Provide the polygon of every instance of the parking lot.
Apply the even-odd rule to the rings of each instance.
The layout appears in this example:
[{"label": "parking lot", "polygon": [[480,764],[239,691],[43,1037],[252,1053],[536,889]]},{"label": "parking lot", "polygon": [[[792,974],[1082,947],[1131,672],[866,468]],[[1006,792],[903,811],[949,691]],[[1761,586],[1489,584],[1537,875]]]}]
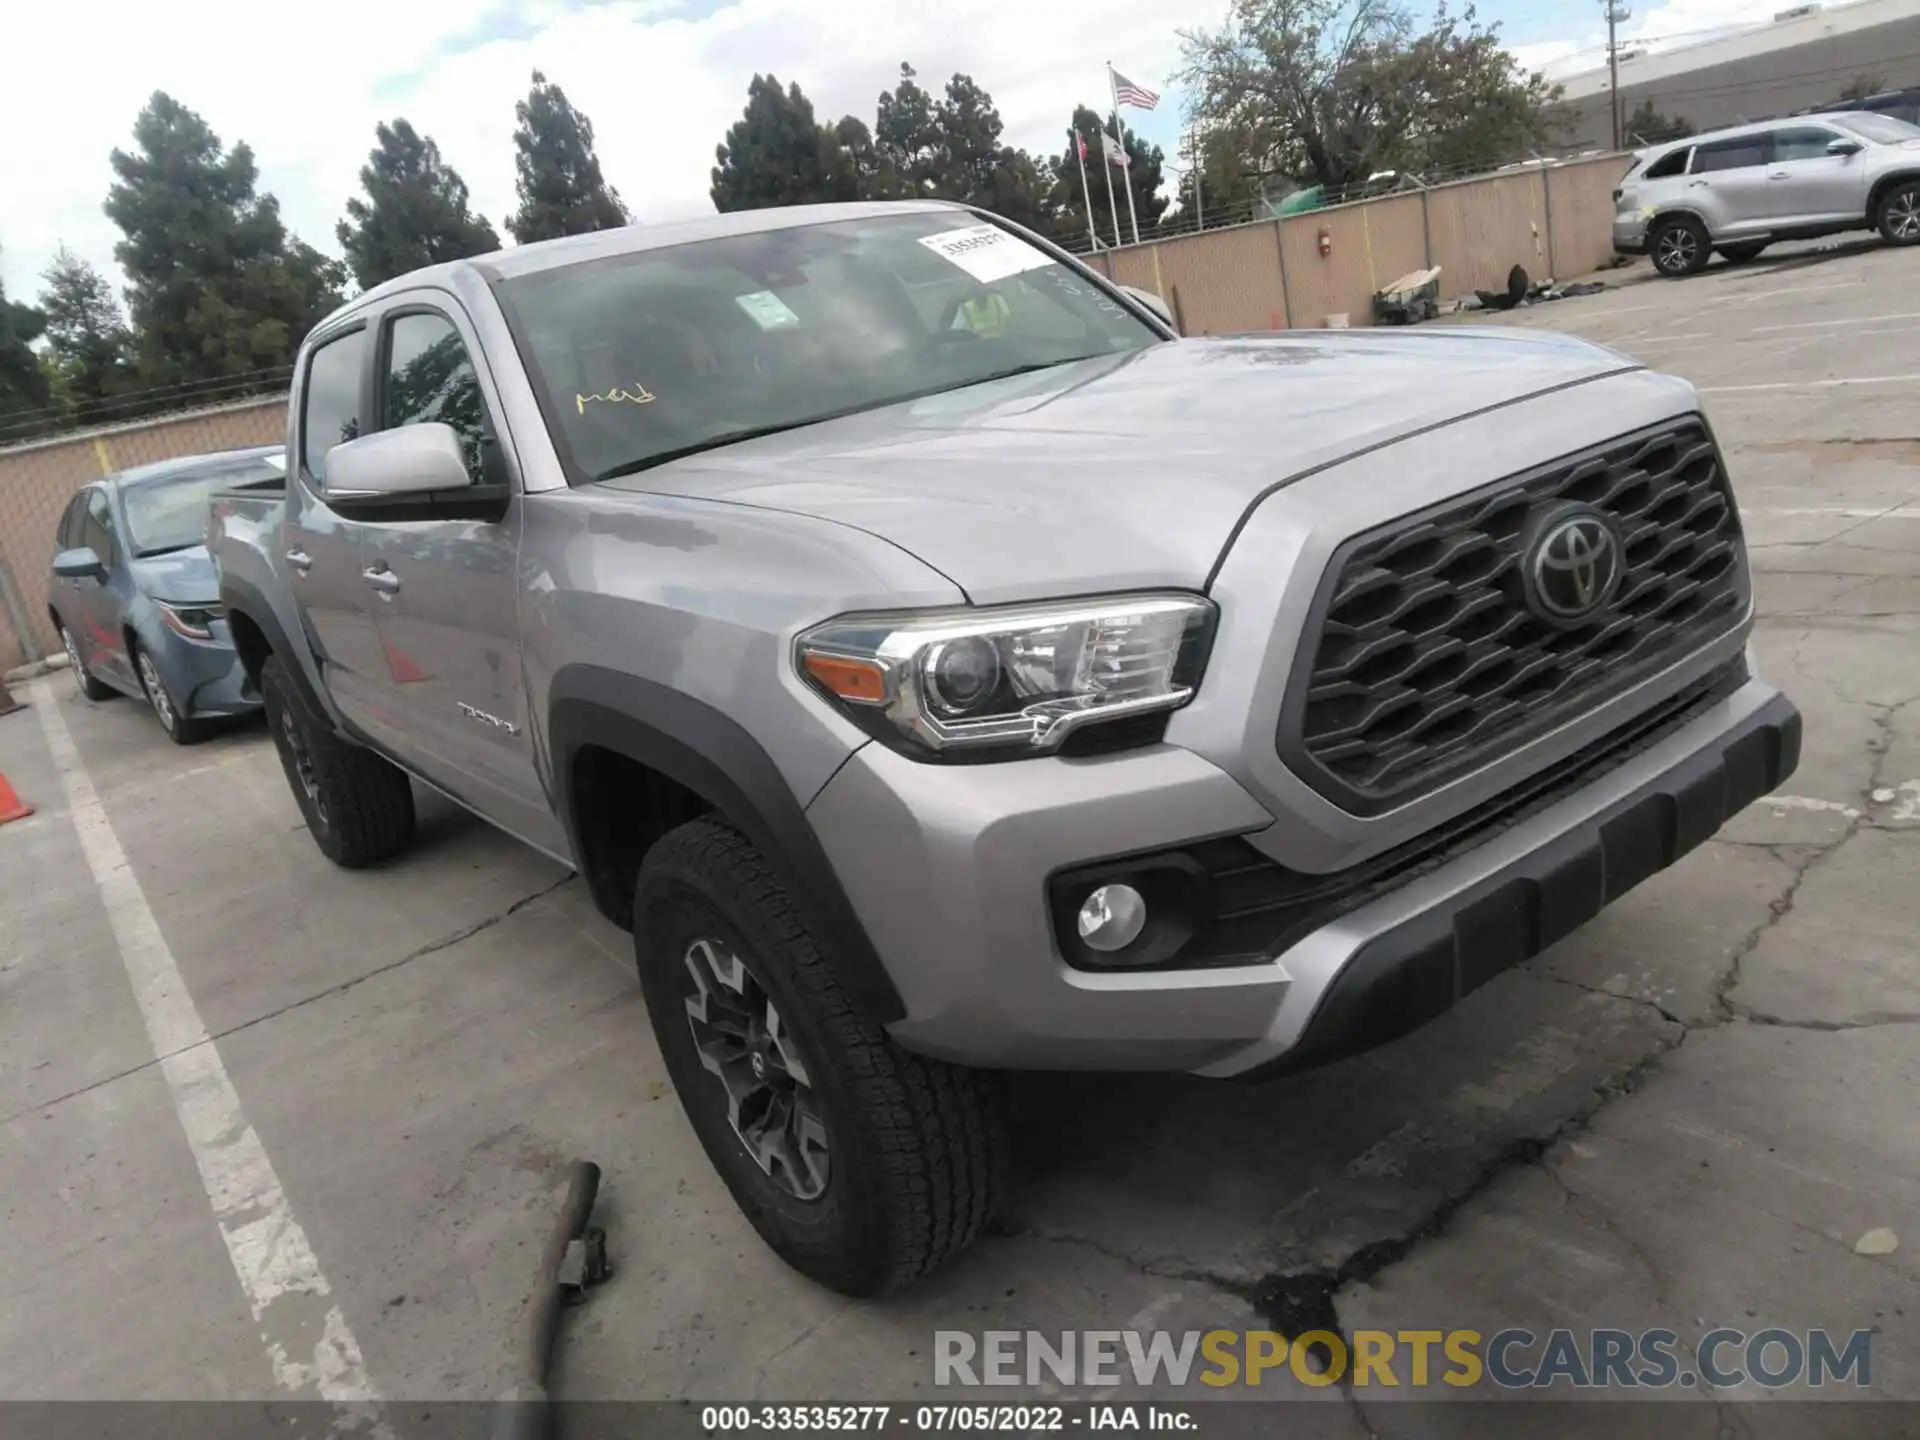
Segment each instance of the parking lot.
[{"label": "parking lot", "polygon": [[[1805,756],[1790,785],[1576,935],[1402,1043],[1318,1072],[1252,1087],[1170,1078],[1012,1077],[1021,1182],[997,1231],[920,1289],[879,1303],[849,1302],[802,1281],[766,1253],[707,1163],[673,1098],[639,999],[629,947],[561,867],[429,797],[414,851],[377,873],[338,872],[314,849],[259,725],[177,749],[133,701],[85,702],[65,672],[32,682],[29,710],[0,721],[0,769],[39,812],[0,831],[0,1214],[0,1397],[488,1399],[503,1390],[563,1164],[597,1160],[616,1278],[568,1318],[555,1386],[568,1397],[895,1400],[931,1394],[936,1329],[1554,1329],[1671,1327],[1685,1344],[1712,1327],[1873,1330],[1872,1395],[1920,1401],[1920,867],[1920,254],[1849,245],[1539,306],[1505,320],[1583,334],[1695,382],[1728,455],[1757,567],[1759,663],[1805,713]],[[1324,1398],[1318,1434],[1434,1434],[1431,1414],[1396,1420],[1391,1393],[1294,1386],[1277,1392]],[[1901,1240],[1892,1254],[1855,1254],[1861,1235],[1886,1227]],[[1729,1433],[1709,1405],[1691,1434]],[[1769,1434],[1762,1412],[1726,1422]]]}]

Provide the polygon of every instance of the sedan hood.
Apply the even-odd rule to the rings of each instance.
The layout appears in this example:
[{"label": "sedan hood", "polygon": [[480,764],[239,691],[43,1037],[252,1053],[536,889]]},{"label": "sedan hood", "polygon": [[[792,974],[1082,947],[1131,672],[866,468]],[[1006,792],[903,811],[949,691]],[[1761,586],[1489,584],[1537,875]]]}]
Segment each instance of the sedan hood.
[{"label": "sedan hood", "polygon": [[1302,475],[1409,435],[1570,384],[1640,367],[1613,352],[1556,333],[1482,328],[1362,331],[1182,340],[948,392],[709,451],[606,484],[614,488],[704,498],[805,514],[863,529],[913,553],[981,603],[1082,590],[1203,585],[1242,516],[1264,493]]},{"label": "sedan hood", "polygon": [[218,572],[205,545],[196,546],[152,556],[134,558],[130,563],[133,575],[141,591],[150,597],[178,603],[211,605],[217,602],[219,591]]}]

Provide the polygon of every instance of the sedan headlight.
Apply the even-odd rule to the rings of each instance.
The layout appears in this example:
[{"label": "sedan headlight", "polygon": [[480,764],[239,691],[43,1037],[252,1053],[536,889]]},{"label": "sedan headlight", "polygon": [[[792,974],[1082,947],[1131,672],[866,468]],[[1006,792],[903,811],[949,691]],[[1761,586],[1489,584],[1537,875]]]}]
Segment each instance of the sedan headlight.
[{"label": "sedan headlight", "polygon": [[842,617],[805,632],[797,641],[796,664],[802,675],[872,735],[923,754],[1003,752],[1007,758],[1055,751],[1076,729],[1137,714],[1176,709],[1192,698],[1203,670],[1217,612],[1210,600],[1188,594],[1151,594],[1002,608]]},{"label": "sedan headlight", "polygon": [[220,612],[213,606],[183,604],[155,599],[154,603],[160,619],[173,631],[187,638],[198,640],[212,639],[212,626]]}]

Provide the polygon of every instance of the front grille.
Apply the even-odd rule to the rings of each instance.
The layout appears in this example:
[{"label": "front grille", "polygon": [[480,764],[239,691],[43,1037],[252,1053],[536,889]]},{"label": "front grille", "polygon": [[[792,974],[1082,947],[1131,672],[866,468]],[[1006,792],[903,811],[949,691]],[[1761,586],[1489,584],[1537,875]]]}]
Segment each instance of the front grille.
[{"label": "front grille", "polygon": [[[1748,589],[1737,518],[1718,451],[1702,420],[1691,418],[1612,441],[1358,537],[1336,553],[1317,601],[1303,653],[1313,658],[1295,674],[1281,717],[1277,745],[1291,767],[1329,799],[1356,813],[1373,813],[1416,796],[1560,723],[1572,709],[1596,704],[1732,624],[1746,609]],[[1566,629],[1547,624],[1529,608],[1520,570],[1529,524],[1547,506],[1581,501],[1611,516],[1624,542],[1625,569],[1613,598],[1593,620]]]}]

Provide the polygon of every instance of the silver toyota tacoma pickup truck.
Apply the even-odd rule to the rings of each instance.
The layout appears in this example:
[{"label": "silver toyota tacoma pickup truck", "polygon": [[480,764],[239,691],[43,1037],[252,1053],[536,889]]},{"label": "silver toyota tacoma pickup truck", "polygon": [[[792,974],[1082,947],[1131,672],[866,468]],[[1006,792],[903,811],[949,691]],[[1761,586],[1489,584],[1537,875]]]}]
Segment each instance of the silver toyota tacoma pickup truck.
[{"label": "silver toyota tacoma pickup truck", "polygon": [[387,862],[409,843],[415,779],[578,870],[600,911],[631,933],[651,1023],[691,1124],[742,1209],[780,1256],[830,1287],[865,1296],[910,1281],[967,1243],[991,1213],[1006,1162],[992,1070],[1061,1067],[1251,1077],[1327,1061],[1405,1033],[1571,931],[1787,777],[1798,760],[1798,712],[1749,667],[1752,594],[1733,490],[1693,389],[1609,351],[1552,333],[1433,328],[1179,339],[1158,298],[1120,288],[1020,229],[955,205],[910,203],[759,211],[547,242],[409,274],[357,298],[314,329],[296,361],[284,493],[217,496],[210,535],[232,633],[315,841],[343,867]]}]

